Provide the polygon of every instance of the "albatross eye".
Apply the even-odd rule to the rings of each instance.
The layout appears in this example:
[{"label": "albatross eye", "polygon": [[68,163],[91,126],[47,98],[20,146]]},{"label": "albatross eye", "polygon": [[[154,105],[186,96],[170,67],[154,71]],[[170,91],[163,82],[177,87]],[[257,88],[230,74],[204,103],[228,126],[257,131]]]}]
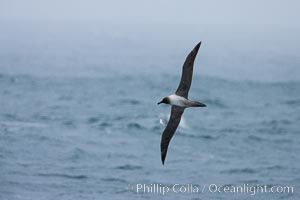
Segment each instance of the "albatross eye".
[{"label": "albatross eye", "polygon": [[169,102],[168,98],[164,98],[163,100],[163,104],[164,103],[168,104]]}]

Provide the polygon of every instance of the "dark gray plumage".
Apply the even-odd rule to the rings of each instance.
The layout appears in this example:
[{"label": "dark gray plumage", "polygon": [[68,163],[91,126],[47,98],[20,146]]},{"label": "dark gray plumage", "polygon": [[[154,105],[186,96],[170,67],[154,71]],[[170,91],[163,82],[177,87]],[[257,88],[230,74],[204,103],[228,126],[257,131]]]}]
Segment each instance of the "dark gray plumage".
[{"label": "dark gray plumage", "polygon": [[171,109],[171,113],[169,121],[162,135],[161,144],[161,159],[163,164],[164,164],[169,144],[180,122],[183,113],[185,108],[190,107],[205,107],[206,105],[202,103],[196,101],[192,101],[188,100],[188,94],[191,84],[192,80],[193,70],[194,61],[201,44],[200,41],[189,54],[186,59],[183,65],[181,80],[179,85],[175,93],[175,96],[173,95],[166,97],[160,102],[157,104],[164,103],[172,105]]},{"label": "dark gray plumage", "polygon": [[175,94],[183,97],[188,98],[188,93],[191,85],[193,73],[194,59],[195,61],[196,56],[201,45],[201,42],[199,42],[190,53],[187,57],[183,65],[182,72],[181,80]]},{"label": "dark gray plumage", "polygon": [[185,108],[184,108],[177,106],[172,106],[171,109],[171,113],[169,121],[163,133],[161,141],[161,158],[163,165],[165,160],[168,148],[170,141],[174,134],[180,122],[182,114],[183,114]]}]

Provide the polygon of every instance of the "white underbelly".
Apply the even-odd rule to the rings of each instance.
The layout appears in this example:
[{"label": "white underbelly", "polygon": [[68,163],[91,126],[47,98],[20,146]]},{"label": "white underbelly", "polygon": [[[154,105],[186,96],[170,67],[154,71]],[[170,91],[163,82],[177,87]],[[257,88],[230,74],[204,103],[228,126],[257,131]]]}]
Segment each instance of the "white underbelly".
[{"label": "white underbelly", "polygon": [[172,105],[174,105],[182,107],[187,107],[186,103],[184,103],[188,100],[185,98],[174,94],[169,96],[171,106]]}]

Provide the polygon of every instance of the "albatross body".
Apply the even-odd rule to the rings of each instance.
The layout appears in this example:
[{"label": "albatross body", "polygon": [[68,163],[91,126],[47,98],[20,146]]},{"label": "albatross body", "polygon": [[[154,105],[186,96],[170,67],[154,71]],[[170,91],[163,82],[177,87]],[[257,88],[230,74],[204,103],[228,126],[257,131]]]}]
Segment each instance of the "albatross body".
[{"label": "albatross body", "polygon": [[175,93],[168,96],[162,99],[158,104],[164,103],[171,105],[171,113],[169,121],[162,135],[161,144],[161,154],[162,164],[164,164],[169,144],[180,122],[183,113],[185,108],[192,107],[206,107],[206,105],[200,102],[194,101],[188,99],[188,94],[191,84],[192,80],[194,60],[195,60],[197,54],[201,44],[200,41],[194,48],[187,57],[183,65],[181,80],[179,85]]},{"label": "albatross body", "polygon": [[169,104],[174,106],[183,107],[181,108],[196,107],[205,107],[205,104],[196,101],[192,101],[181,96],[174,94],[173,94],[166,97],[160,102],[157,104],[164,103]]}]

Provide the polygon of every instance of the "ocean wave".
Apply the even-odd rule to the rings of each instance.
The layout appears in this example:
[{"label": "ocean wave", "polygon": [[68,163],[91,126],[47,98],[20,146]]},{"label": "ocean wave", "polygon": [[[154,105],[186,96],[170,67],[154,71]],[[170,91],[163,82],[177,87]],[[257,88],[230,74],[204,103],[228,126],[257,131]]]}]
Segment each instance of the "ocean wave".
[{"label": "ocean wave", "polygon": [[158,125],[154,125],[151,127],[151,131],[156,132],[154,133],[158,133],[158,131],[160,135],[161,134],[160,131],[163,130],[163,126],[160,124],[156,124]]},{"label": "ocean wave", "polygon": [[97,125],[91,127],[94,127],[99,130],[108,130],[114,125],[108,122],[103,122],[99,124],[95,124]]},{"label": "ocean wave", "polygon": [[140,104],[141,102],[135,99],[124,99],[122,100],[121,98],[120,102],[124,103],[122,104],[136,105]]},{"label": "ocean wave", "polygon": [[190,134],[184,133],[180,131],[178,131],[178,135],[185,136],[183,137],[195,138],[209,140],[215,140],[219,138],[219,136],[216,136],[204,134],[196,134],[198,135],[194,134]]},{"label": "ocean wave", "polygon": [[93,117],[89,117],[87,120],[87,124],[92,124],[96,123],[100,121],[101,117],[95,116]]},{"label": "ocean wave", "polygon": [[248,138],[249,139],[256,142],[261,142],[267,140],[263,138],[255,135],[249,135]]},{"label": "ocean wave", "polygon": [[270,120],[266,120],[262,121],[262,122],[261,124],[265,126],[271,126],[284,125],[288,125],[292,123],[290,120],[285,119],[281,119],[277,120],[274,119]]},{"label": "ocean wave", "polygon": [[265,127],[263,128],[258,128],[257,131],[262,134],[266,134],[264,133],[271,135],[283,135],[287,133],[286,129],[281,127]]},{"label": "ocean wave", "polygon": [[111,182],[116,183],[114,182],[121,183],[127,183],[127,181],[123,179],[119,178],[109,177],[111,178],[102,178],[101,180],[105,182]]},{"label": "ocean wave", "polygon": [[62,126],[63,125],[69,128],[76,128],[76,122],[74,120],[70,119],[69,120],[65,120],[62,122]]},{"label": "ocean wave", "polygon": [[56,177],[70,179],[80,179],[78,180],[86,179],[89,177],[85,175],[74,175],[59,173],[38,173],[35,175],[43,177]]},{"label": "ocean wave", "polygon": [[282,170],[285,168],[281,165],[274,165],[272,166],[267,167],[264,169],[271,170]]},{"label": "ocean wave", "polygon": [[231,128],[222,128],[220,131],[220,132],[225,133],[238,133],[242,131],[240,129],[229,127]]},{"label": "ocean wave", "polygon": [[123,165],[115,167],[114,169],[127,170],[138,170],[142,169],[142,166],[133,165],[127,164],[125,165]]},{"label": "ocean wave", "polygon": [[254,174],[258,172],[254,169],[250,168],[236,168],[234,169],[222,170],[221,173],[230,174]]},{"label": "ocean wave", "polygon": [[37,122],[33,122],[19,121],[0,121],[0,124],[6,126],[10,127],[27,128],[43,128],[47,127],[47,125],[42,123]]},{"label": "ocean wave", "polygon": [[292,100],[288,100],[284,102],[284,104],[292,106],[300,106],[300,99],[294,99]]},{"label": "ocean wave", "polygon": [[129,129],[133,129],[142,130],[146,128],[140,124],[136,122],[132,122],[128,124],[127,125],[127,126]]}]

